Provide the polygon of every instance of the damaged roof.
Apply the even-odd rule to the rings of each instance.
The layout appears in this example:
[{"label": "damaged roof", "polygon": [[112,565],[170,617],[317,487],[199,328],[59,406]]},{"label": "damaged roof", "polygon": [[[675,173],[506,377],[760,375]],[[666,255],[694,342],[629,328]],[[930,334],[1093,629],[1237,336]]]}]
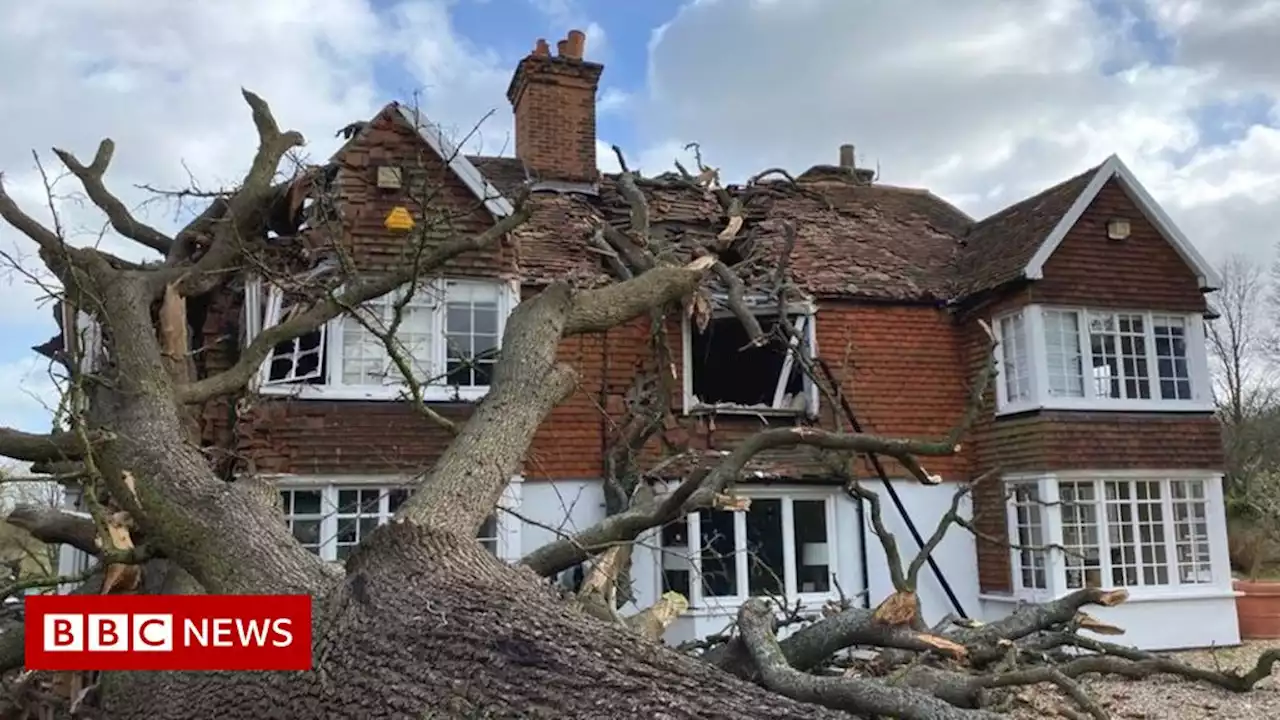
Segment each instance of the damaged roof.
[{"label": "damaged roof", "polygon": [[[929,191],[874,183],[868,170],[819,164],[792,180],[758,180],[714,190],[670,174],[639,181],[649,204],[651,232],[684,248],[713,240],[726,226],[729,218],[716,192],[724,192],[744,205],[743,221],[729,253],[719,254],[746,281],[776,270],[790,225],[798,236],[787,262],[791,281],[813,297],[836,297],[944,304],[1024,278],[1036,279],[1045,258],[1109,179],[1115,176],[1202,279],[1204,288],[1216,287],[1216,275],[1114,154],[1105,162],[978,221]],[[603,174],[596,185],[537,183],[527,203],[532,217],[512,233],[522,281],[535,286],[566,278],[587,286],[610,281],[599,252],[590,246],[593,233],[602,222],[626,230],[630,209],[618,189],[619,175]],[[393,102],[378,114],[416,126],[424,141],[438,153],[498,218],[511,212],[510,199],[521,185],[534,180],[521,160],[509,157],[463,156],[430,122]],[[360,137],[371,123],[356,123],[343,130]]]},{"label": "damaged roof", "polygon": [[[960,240],[973,219],[927,191],[854,182],[836,173],[809,173],[797,178],[796,184],[765,180],[755,187],[768,192],[751,192],[743,186],[728,186],[729,193],[745,199],[744,224],[738,235],[751,245],[740,271],[744,276],[773,269],[785,237],[780,220],[791,220],[799,236],[790,258],[791,274],[798,287],[815,296],[843,296],[932,301],[949,295],[950,269]],[[531,218],[513,233],[519,244],[522,279],[536,285],[564,277],[608,279],[597,254],[587,248],[596,222],[607,222],[625,229],[629,208],[617,188],[617,175],[603,175],[596,194],[537,192],[530,197]],[[724,229],[728,218],[713,192],[683,184],[641,182],[649,205],[651,230],[672,240],[711,239]],[[471,163],[502,191],[510,193],[527,178],[522,163],[516,158],[470,157]]]},{"label": "damaged roof", "polygon": [[[798,236],[789,262],[793,281],[812,296],[943,303],[994,288],[1026,276],[1026,270],[1049,239],[1075,221],[1072,213],[1088,203],[1106,180],[1117,173],[1128,185],[1137,183],[1116,157],[978,221],[927,190],[870,183],[848,168],[817,165],[791,182],[759,182],[754,189],[767,188],[768,193],[755,193],[751,187],[732,185],[724,188],[735,197],[749,198],[740,237],[747,238],[749,251],[738,271],[745,277],[774,268],[784,237],[780,220],[792,221]],[[567,277],[580,282],[606,282],[608,278],[597,253],[589,250],[589,238],[597,222],[605,221],[623,229],[629,209],[617,188],[618,175],[603,175],[595,192],[535,192],[530,199],[532,217],[515,232],[523,281],[536,285]],[[641,182],[650,208],[652,230],[671,239],[714,236],[724,228],[728,219],[712,191],[682,183]],[[509,194],[530,178],[517,158],[472,156],[469,161],[502,192]],[[1175,230],[1173,242],[1182,250],[1184,240]],[[1191,248],[1188,260],[1196,267],[1198,258]]]}]

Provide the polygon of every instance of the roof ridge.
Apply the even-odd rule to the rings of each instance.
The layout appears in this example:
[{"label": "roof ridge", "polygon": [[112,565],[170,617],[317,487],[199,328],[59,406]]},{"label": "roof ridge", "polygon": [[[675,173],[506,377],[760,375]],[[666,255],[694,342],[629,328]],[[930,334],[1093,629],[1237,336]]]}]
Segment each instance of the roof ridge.
[{"label": "roof ridge", "polygon": [[1106,164],[1106,160],[1045,188],[1031,195],[1016,201],[976,221],[975,228],[988,222],[999,218],[1016,209],[1053,193],[1068,185],[1081,179],[1086,176],[1091,176],[1097,173]]}]

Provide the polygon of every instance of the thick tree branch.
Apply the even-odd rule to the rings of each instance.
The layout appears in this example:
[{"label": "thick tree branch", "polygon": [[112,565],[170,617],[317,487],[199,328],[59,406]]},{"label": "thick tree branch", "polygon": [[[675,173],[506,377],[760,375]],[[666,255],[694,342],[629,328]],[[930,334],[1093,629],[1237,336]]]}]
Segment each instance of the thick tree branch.
[{"label": "thick tree branch", "polygon": [[[919,632],[907,626],[887,624],[877,621],[874,610],[852,607],[797,630],[778,643],[788,664],[799,671],[806,672],[816,668],[838,651],[853,646],[870,646],[922,652],[939,651],[955,657],[963,657],[966,653],[965,648],[944,637]],[[702,655],[702,659],[746,679],[758,680],[758,670],[751,660],[751,655],[740,636]]]},{"label": "thick tree branch", "polygon": [[110,138],[102,140],[91,164],[87,167],[68,151],[56,148],[52,150],[70,171],[80,180],[90,200],[106,214],[113,228],[121,235],[163,254],[171,249],[173,242],[171,238],[152,227],[136,220],[120,200],[113,195],[105,186],[103,177],[111,161],[115,146]]},{"label": "thick tree branch", "polygon": [[488,395],[441,458],[432,474],[398,512],[397,518],[466,536],[473,535],[491,511],[505,484],[517,470],[536,431],[551,410],[571,391],[577,375],[572,369],[555,361],[561,338],[570,334],[605,330],[687,295],[697,287],[710,263],[699,258],[683,268],[663,267],[606,288],[572,294],[566,284],[555,284],[516,308],[508,322],[504,344]]},{"label": "thick tree branch", "polygon": [[457,255],[487,247],[524,222],[528,216],[528,210],[522,207],[515,212],[478,235],[451,238],[424,254],[421,261],[412,268],[380,277],[367,279],[354,283],[340,294],[322,299],[308,310],[262,332],[244,349],[235,365],[223,372],[179,388],[178,397],[184,403],[199,403],[218,396],[237,392],[247,384],[272,349],[278,344],[308,333],[344,312],[344,308],[356,306],[392,291],[418,276],[425,275]]},{"label": "thick tree branch", "polygon": [[884,438],[875,435],[838,433],[811,427],[794,427],[764,430],[743,440],[704,477],[694,484],[687,480],[653,510],[633,509],[611,517],[571,537],[559,540],[529,554],[522,562],[544,576],[555,574],[618,542],[633,540],[647,529],[670,521],[679,515],[711,506],[717,496],[736,480],[749,461],[764,450],[805,445],[827,450],[860,453],[872,452],[897,459],[906,466],[917,468],[916,478],[927,484],[936,484],[937,479],[927,474],[914,460],[914,456],[946,456],[958,451],[953,432],[943,441]]},{"label": "thick tree branch", "polygon": [[[183,297],[204,294],[222,281],[221,273],[232,265],[244,252],[247,240],[262,235],[258,230],[265,226],[267,202],[274,191],[273,183],[280,161],[289,150],[306,142],[298,131],[281,131],[266,101],[251,91],[242,88],[242,95],[250,108],[260,141],[253,160],[238,190],[220,205],[216,202],[179,234],[182,242],[173,243],[164,271],[153,273],[152,282],[153,294],[158,294],[169,284],[178,281],[180,293]],[[195,240],[187,229],[210,228],[212,238],[207,249],[194,266],[185,266]]]},{"label": "thick tree branch", "polygon": [[595,554],[619,542],[631,542],[646,530],[672,521],[685,512],[685,503],[707,476],[710,468],[704,468],[691,474],[673,491],[664,495],[661,501],[647,506],[633,507],[621,513],[609,517],[581,532],[543,546],[523,558],[521,563],[540,575],[549,577],[586,560]]},{"label": "thick tree branch", "polygon": [[0,216],[12,226],[37,243],[43,253],[55,253],[66,252],[70,250],[58,235],[24,212],[12,199],[4,189],[4,175],[0,172]]},{"label": "thick tree branch", "polygon": [[[81,458],[83,451],[83,447],[77,433],[63,432],[48,434],[34,434],[8,428],[0,428],[0,456],[27,462],[48,462]],[[93,436],[93,440],[102,440],[101,434]]]},{"label": "thick tree branch", "polygon": [[67,544],[91,555],[97,555],[100,551],[96,544],[97,530],[94,520],[47,507],[25,504],[16,507],[6,518],[6,522],[16,527],[23,529],[42,542]]},{"label": "thick tree branch", "polygon": [[803,673],[790,666],[773,632],[774,616],[766,600],[754,598],[743,605],[739,613],[739,624],[743,640],[760,672],[762,684],[770,690],[800,701],[855,713],[900,718],[904,720],[998,720],[1000,715],[984,711],[958,708],[932,696],[869,679],[820,677]]}]

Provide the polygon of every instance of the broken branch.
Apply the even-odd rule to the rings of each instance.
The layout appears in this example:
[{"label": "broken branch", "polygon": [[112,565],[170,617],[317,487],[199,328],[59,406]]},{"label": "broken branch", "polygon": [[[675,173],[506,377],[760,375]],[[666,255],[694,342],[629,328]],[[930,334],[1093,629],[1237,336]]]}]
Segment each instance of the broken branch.
[{"label": "broken branch", "polygon": [[152,227],[136,220],[120,200],[113,195],[105,186],[103,178],[114,152],[114,142],[108,138],[101,141],[91,164],[86,166],[68,151],[56,148],[52,150],[70,171],[79,179],[91,201],[106,214],[112,227],[121,235],[163,254],[171,249],[173,242],[171,238]]}]

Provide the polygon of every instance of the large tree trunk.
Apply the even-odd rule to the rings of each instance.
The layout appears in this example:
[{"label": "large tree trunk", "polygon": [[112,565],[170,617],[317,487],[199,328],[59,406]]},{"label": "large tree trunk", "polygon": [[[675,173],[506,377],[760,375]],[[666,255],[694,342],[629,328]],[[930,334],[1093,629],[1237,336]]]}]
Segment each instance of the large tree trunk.
[{"label": "large tree trunk", "polygon": [[848,718],[844,713],[793,701],[592,617],[561,599],[553,588],[531,571],[502,564],[474,542],[403,523],[382,527],[348,563],[348,580],[330,597],[316,603],[314,671],[306,673],[139,673],[109,679],[103,702],[111,720],[181,720],[286,718],[317,719],[473,717],[486,718]]}]

